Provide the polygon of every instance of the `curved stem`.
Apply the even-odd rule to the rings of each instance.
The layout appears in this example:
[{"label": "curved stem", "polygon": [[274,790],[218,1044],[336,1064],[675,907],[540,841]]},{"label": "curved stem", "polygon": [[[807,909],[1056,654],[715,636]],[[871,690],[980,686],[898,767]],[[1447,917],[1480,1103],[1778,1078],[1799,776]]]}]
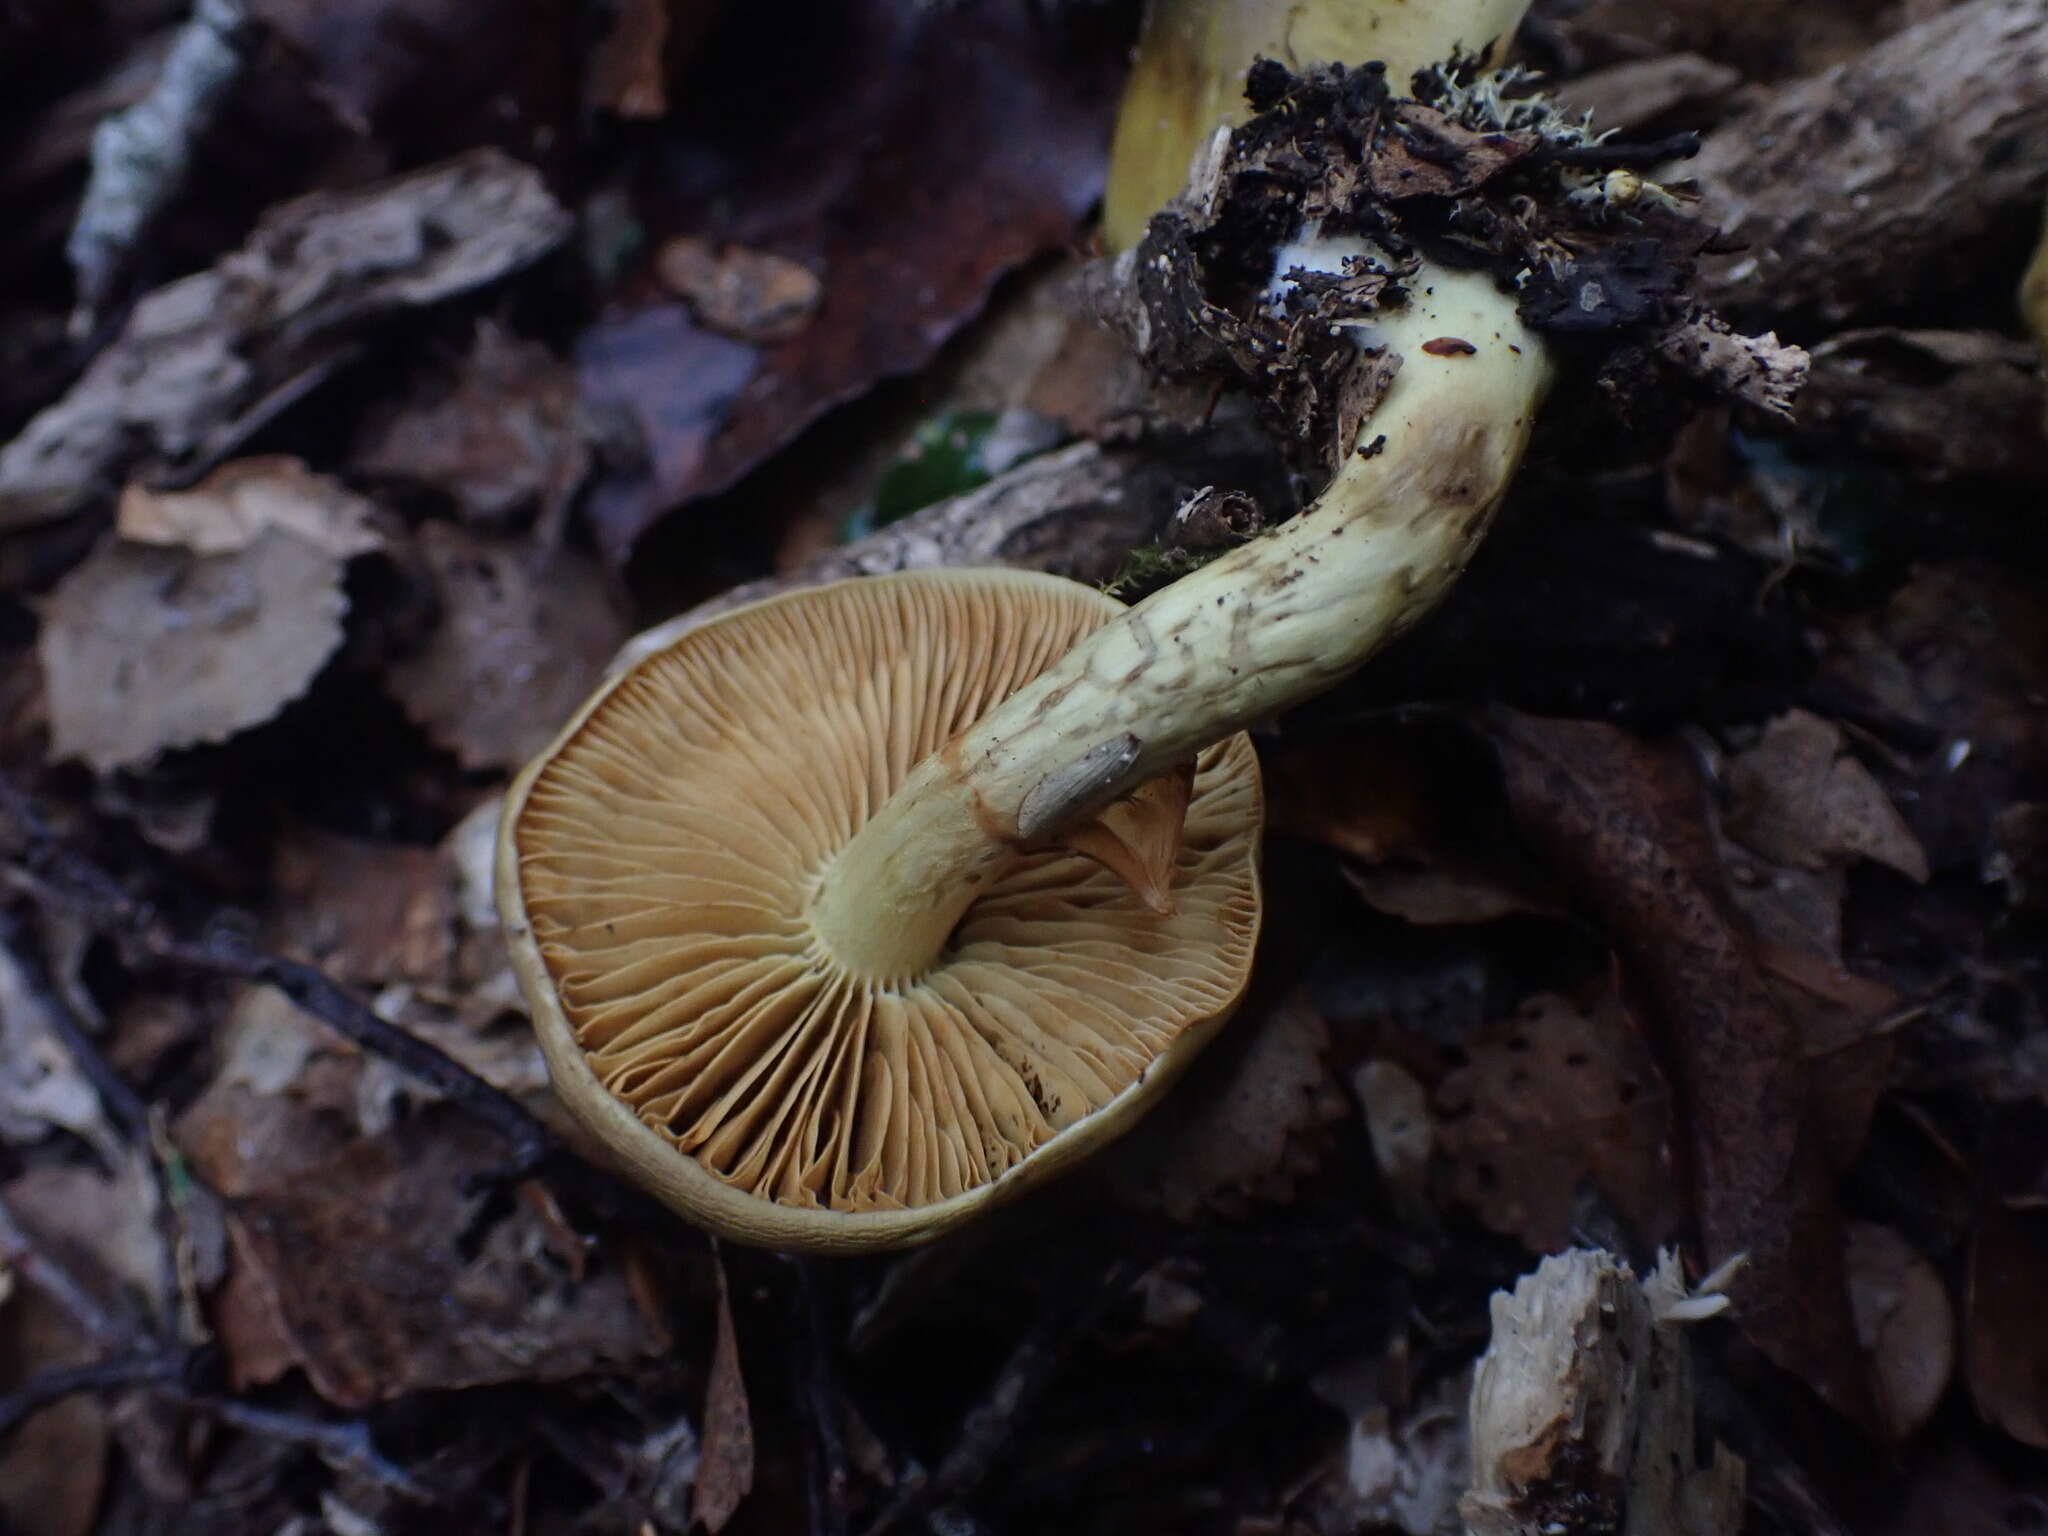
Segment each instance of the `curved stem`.
[{"label": "curved stem", "polygon": [[1326,689],[1430,610],[1460,572],[1517,468],[1550,372],[1543,347],[1488,276],[1426,267],[1410,282],[1411,299],[1361,339],[1399,354],[1401,368],[1364,430],[1378,451],[1351,453],[1317,502],[1297,517],[1113,618],[1038,678],[917,767],[828,869],[810,911],[815,933],[844,964],[878,982],[914,975],[935,960],[968,904],[1017,849],[1044,843],[1212,742]]}]

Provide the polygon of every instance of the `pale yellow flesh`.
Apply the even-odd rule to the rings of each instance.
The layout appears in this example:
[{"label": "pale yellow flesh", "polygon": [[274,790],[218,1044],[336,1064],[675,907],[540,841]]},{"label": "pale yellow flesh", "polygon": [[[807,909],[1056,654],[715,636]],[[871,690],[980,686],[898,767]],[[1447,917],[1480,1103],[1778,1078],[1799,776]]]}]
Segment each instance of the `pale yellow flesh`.
[{"label": "pale yellow flesh", "polygon": [[1113,250],[1135,246],[1153,214],[1182,190],[1194,152],[1218,125],[1241,123],[1249,112],[1243,97],[1244,72],[1257,57],[1273,58],[1297,70],[1313,64],[1385,61],[1391,86],[1404,95],[1415,71],[1449,57],[1454,47],[1473,54],[1496,40],[1495,63],[1520,21],[1527,0],[1352,0],[1348,3],[1307,3],[1297,0],[1149,0],[1139,49],[1120,109],[1104,213],[1104,232]]}]

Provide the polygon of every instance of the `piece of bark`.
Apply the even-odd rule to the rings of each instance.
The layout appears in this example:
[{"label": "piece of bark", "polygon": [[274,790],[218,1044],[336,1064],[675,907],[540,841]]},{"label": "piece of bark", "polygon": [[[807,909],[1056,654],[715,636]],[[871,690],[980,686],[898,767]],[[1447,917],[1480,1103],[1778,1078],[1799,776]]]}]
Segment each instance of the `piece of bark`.
[{"label": "piece of bark", "polygon": [[629,641],[612,664],[613,673],[630,666],[699,625],[742,605],[781,593],[845,578],[943,566],[1007,566],[1044,570],[1097,583],[1113,575],[1130,551],[1160,536],[1192,483],[1243,486],[1263,495],[1273,464],[1250,427],[1231,426],[1163,450],[1085,442],[1029,460],[973,492],[931,505],[862,539],[820,555],[791,572],[739,586]]},{"label": "piece of bark", "polygon": [[1576,77],[1557,86],[1555,95],[1571,110],[1592,112],[1593,128],[1634,134],[1679,117],[1687,119],[1683,126],[1700,127],[1699,119],[1719,109],[1742,83],[1741,71],[1696,53],[1678,52],[1647,59],[1632,60]]},{"label": "piece of bark", "polygon": [[1742,1461],[1718,1443],[1704,1460],[1696,1451],[1693,1388],[1683,1321],[1713,1313],[1716,1298],[1687,1296],[1675,1256],[1667,1251],[1654,1272],[1640,1282],[1625,1263],[1606,1251],[1576,1249],[1549,1257],[1513,1290],[1491,1298],[1492,1340],[1475,1373],[1470,1403],[1472,1483],[1459,1508],[1473,1536],[1542,1536],[1561,1531],[1607,1531],[1622,1536],[1734,1536],[1742,1524],[1745,1471]]},{"label": "piece of bark", "polygon": [[1898,306],[1929,288],[1962,286],[2014,254],[2000,236],[2017,210],[2035,204],[2048,182],[2048,0],[1975,0],[1894,35],[1849,64],[1793,84],[1709,137],[1698,157],[1675,172],[1696,177],[1726,237],[1743,249],[1705,261],[1697,294],[1738,323],[1764,313],[1776,324],[1797,318],[1834,326],[1857,314]]},{"label": "piece of bark", "polygon": [[38,414],[0,453],[0,530],[28,525],[81,510],[130,469],[176,464],[190,470],[223,456],[249,430],[344,358],[355,334],[378,320],[477,288],[532,262],[567,237],[572,221],[532,168],[486,148],[377,186],[347,192],[311,194],[267,213],[245,246],[208,269],[157,289],[138,303],[122,331],[64,397]]},{"label": "piece of bark", "polygon": [[1887,462],[1918,484],[1995,481],[2028,488],[2048,478],[2048,443],[2038,429],[2043,403],[2042,362],[2028,342],[1994,332],[1896,329],[1887,327],[1843,332],[1816,346],[1794,417],[1802,431],[1832,439]]}]

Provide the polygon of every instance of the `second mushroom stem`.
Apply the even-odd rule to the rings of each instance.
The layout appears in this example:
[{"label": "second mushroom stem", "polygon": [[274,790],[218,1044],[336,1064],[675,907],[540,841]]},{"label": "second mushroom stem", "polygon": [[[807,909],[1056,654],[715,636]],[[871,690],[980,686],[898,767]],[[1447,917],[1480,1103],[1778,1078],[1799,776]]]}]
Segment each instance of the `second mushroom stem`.
[{"label": "second mushroom stem", "polygon": [[[919,765],[822,874],[809,914],[817,939],[851,970],[878,985],[908,979],[931,965],[973,899],[1021,850],[1057,843],[1136,788],[1182,766],[1201,749],[1328,688],[1432,609],[1461,571],[1517,469],[1551,371],[1544,347],[1490,276],[1424,264],[1405,284],[1409,302],[1378,315],[1356,340],[1399,357],[1398,372],[1323,493],[1303,513],[1110,620],[1039,677]],[[1474,52],[1514,26],[1522,6],[1494,0],[1448,0],[1427,10],[1435,28],[1411,25],[1421,7],[1402,5],[1409,55],[1388,60],[1397,78],[1460,47]],[[1377,255],[1367,243],[1306,238],[1276,257],[1276,286],[1299,265],[1340,271],[1345,260]],[[1241,76],[1250,58],[1206,61]]]}]

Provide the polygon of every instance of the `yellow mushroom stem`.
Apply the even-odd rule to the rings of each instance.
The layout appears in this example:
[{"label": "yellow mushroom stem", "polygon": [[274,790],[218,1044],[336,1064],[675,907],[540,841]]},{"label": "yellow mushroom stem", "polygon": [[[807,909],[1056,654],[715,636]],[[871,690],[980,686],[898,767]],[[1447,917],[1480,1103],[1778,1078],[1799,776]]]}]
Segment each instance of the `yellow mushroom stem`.
[{"label": "yellow mushroom stem", "polygon": [[1412,298],[1362,333],[1359,341],[1400,355],[1400,370],[1360,435],[1376,449],[1351,452],[1319,499],[1295,518],[1155,594],[1079,642],[1061,661],[920,764],[823,873],[809,914],[815,935],[844,966],[878,981],[909,977],[930,966],[974,897],[1021,848],[1056,841],[1138,786],[1184,764],[1198,749],[1327,689],[1430,610],[1460,573],[1516,471],[1550,372],[1545,350],[1489,276],[1425,266],[1410,283]]},{"label": "yellow mushroom stem", "polygon": [[[1061,842],[1116,867],[1153,904],[1171,903],[1164,885],[1177,844],[1171,794],[1141,785],[1183,769],[1198,750],[1330,687],[1433,608],[1463,568],[1515,473],[1551,371],[1543,347],[1490,276],[1424,265],[1407,284],[1410,301],[1379,316],[1354,339],[1401,359],[1392,383],[1320,498],[1296,518],[1152,596],[1080,641],[1062,660],[919,765],[820,874],[808,915],[815,939],[848,972],[884,984],[927,971],[977,895],[1024,849]],[[1234,108],[1247,68],[1261,54],[1293,64],[1382,60],[1397,88],[1427,64],[1508,41],[1526,5],[1515,0],[1152,0],[1112,165],[1114,209],[1150,211],[1180,190],[1193,151]],[[1298,266],[1341,273],[1347,259],[1377,256],[1368,244],[1304,232],[1275,259],[1275,288]]]}]

